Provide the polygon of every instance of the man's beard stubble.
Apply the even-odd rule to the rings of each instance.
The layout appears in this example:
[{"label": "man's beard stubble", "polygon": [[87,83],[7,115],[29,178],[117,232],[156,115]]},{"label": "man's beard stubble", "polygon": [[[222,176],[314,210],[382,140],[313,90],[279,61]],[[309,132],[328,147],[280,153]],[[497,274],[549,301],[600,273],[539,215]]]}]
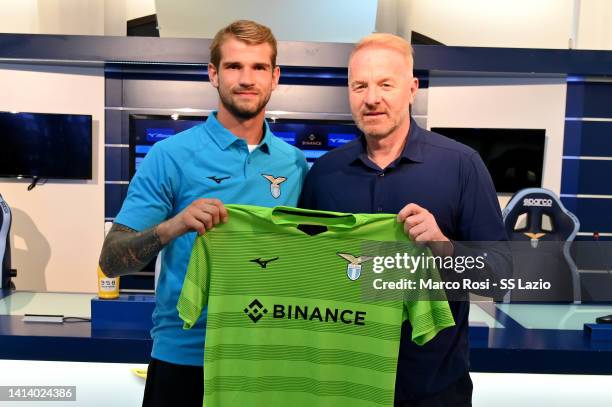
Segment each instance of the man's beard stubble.
[{"label": "man's beard stubble", "polygon": [[373,139],[381,140],[387,137],[391,134],[396,130],[398,126],[394,125],[389,126],[389,128],[383,129],[375,129],[369,128],[360,121],[355,119],[356,124],[359,129],[364,135]]},{"label": "man's beard stubble", "polygon": [[272,94],[269,94],[256,105],[254,109],[247,108],[243,108],[234,103],[231,96],[228,96],[223,93],[219,86],[218,91],[219,97],[224,107],[235,116],[241,119],[246,120],[251,119],[259,114],[263,110],[264,110]]},{"label": "man's beard stubble", "polygon": [[394,133],[402,124],[404,120],[410,121],[411,117],[409,111],[406,117],[401,117],[396,121],[391,121],[388,125],[381,128],[375,128],[378,126],[369,126],[365,124],[365,120],[354,114],[353,115],[353,119],[355,123],[359,129],[365,136],[378,140],[382,140],[388,137]]}]

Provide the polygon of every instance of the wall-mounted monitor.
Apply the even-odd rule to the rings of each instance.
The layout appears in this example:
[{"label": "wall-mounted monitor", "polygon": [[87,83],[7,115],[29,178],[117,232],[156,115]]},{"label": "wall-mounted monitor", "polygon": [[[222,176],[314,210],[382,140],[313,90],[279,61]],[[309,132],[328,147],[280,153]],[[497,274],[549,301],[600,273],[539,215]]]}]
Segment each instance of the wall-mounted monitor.
[{"label": "wall-mounted monitor", "polygon": [[58,114],[15,112],[0,112],[0,177],[9,177],[43,179],[92,179],[92,115]]},{"label": "wall-mounted monitor", "polygon": [[163,115],[141,114],[131,114],[129,120],[130,129],[129,133],[130,163],[130,177],[133,175],[144,158],[153,145],[158,142],[190,128],[205,121],[206,116],[177,116]]},{"label": "wall-mounted monitor", "polygon": [[[277,119],[267,120],[273,133],[282,140],[303,150],[308,162],[309,166],[313,164],[315,160],[330,150],[358,138],[361,133],[351,121],[345,121],[310,119]],[[205,116],[179,116],[174,119],[169,115],[155,115],[133,114],[130,118],[130,174],[133,175],[151,147],[155,143],[192,127],[206,120]]]},{"label": "wall-mounted monitor", "polygon": [[329,151],[344,144],[348,143],[356,139],[362,134],[353,122],[349,121],[309,119],[277,119],[273,122],[270,122],[270,127],[274,134],[286,142],[299,148],[303,151],[310,166],[320,157]]},{"label": "wall-mounted monitor", "polygon": [[454,128],[432,127],[431,131],[441,134],[469,146],[479,153],[490,173],[498,193],[514,193],[522,188],[542,187],[542,176],[545,146],[545,129],[510,129],[488,128]]}]

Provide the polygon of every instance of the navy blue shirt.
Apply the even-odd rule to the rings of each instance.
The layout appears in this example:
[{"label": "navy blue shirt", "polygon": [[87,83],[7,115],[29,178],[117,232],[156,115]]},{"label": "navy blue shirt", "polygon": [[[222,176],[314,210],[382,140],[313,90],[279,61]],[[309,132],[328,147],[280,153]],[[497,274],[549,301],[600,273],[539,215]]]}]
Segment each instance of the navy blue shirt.
[{"label": "navy blue shirt", "polygon": [[[307,175],[302,192],[299,205],[304,208],[356,213],[398,213],[407,203],[415,203],[432,213],[445,236],[454,241],[500,241],[507,240],[495,191],[490,175],[477,152],[466,146],[440,135],[422,129],[412,119],[407,141],[400,157],[383,170],[368,158],[365,140],[360,139],[333,150],[317,160]],[[402,329],[396,384],[396,401],[425,399],[442,391],[465,375],[469,368],[468,324],[469,301],[449,303],[457,326],[441,331],[433,340],[421,347],[412,342],[410,321],[406,321]],[[503,263],[507,260],[493,252],[486,263]],[[509,277],[502,271],[495,275],[496,266],[487,265],[494,279]]]}]

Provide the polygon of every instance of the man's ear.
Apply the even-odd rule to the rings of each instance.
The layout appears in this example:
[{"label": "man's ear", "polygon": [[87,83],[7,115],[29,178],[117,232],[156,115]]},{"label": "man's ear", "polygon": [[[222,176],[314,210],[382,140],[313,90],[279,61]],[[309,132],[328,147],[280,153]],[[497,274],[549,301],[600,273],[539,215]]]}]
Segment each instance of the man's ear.
[{"label": "man's ear", "polygon": [[279,82],[280,74],[280,68],[281,67],[278,66],[274,67],[272,72],[273,78],[273,83],[272,90],[275,90],[277,87]]},{"label": "man's ear", "polygon": [[410,101],[411,106],[416,97],[417,91],[419,87],[419,81],[417,77],[413,77],[411,80],[410,89],[411,96]]},{"label": "man's ear", "polygon": [[210,63],[208,65],[208,70],[209,80],[213,87],[218,88],[218,73],[217,69],[214,64]]}]

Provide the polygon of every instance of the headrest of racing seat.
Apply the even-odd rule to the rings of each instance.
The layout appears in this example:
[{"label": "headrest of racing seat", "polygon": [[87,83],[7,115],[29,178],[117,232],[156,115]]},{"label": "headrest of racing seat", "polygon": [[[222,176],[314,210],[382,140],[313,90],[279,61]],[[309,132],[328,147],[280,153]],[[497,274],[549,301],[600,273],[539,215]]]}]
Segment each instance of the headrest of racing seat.
[{"label": "headrest of racing seat", "polygon": [[[580,223],[576,216],[566,209],[555,193],[547,189],[541,188],[529,188],[518,191],[512,198],[502,213],[506,231],[510,241],[529,242],[529,245],[517,245],[513,248],[514,258],[514,279],[523,278],[532,280],[541,278],[545,281],[550,281],[553,286],[548,292],[542,292],[539,298],[544,301],[569,301],[580,302],[580,283],[578,271],[569,251],[570,246],[580,227]],[[520,300],[528,298],[533,299],[534,293],[526,295],[518,291],[511,291],[504,299]]]}]

